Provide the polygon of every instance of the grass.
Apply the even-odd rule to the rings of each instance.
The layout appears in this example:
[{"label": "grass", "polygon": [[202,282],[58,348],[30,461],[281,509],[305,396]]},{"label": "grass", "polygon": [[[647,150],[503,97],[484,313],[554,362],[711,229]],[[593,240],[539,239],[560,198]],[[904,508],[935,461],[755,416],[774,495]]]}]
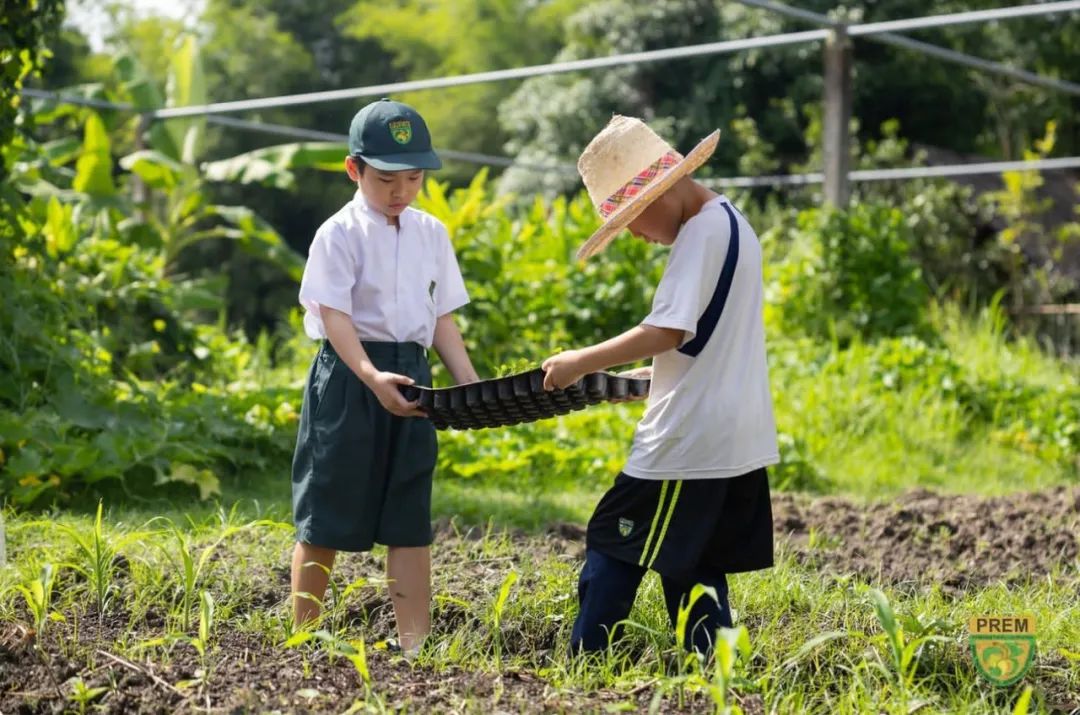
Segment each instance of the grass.
[{"label": "grass", "polygon": [[[106,508],[100,528],[95,514],[8,515],[8,531],[13,563],[0,572],[0,624],[33,622],[39,633],[39,668],[79,672],[78,679],[56,677],[55,687],[22,685],[26,703],[49,699],[56,688],[73,711],[116,702],[122,681],[100,677],[109,655],[155,675],[177,690],[168,705],[182,709],[232,704],[237,679],[250,680],[263,671],[237,665],[242,650],[271,669],[278,686],[263,705],[295,709],[441,710],[450,702],[455,710],[676,711],[818,712],[822,713],[995,712],[1010,710],[1032,684],[1031,712],[1046,712],[1063,698],[1080,702],[1080,611],[1075,598],[1080,582],[1076,571],[1011,585],[992,585],[956,596],[929,584],[892,588],[823,572],[782,545],[774,569],[731,577],[737,629],[728,634],[727,659],[705,668],[681,663],[656,578],[647,576],[623,644],[593,664],[564,656],[576,608],[575,589],[580,545],[546,534],[515,533],[452,518],[436,549],[434,616],[436,635],[414,669],[383,650],[393,628],[378,554],[344,557],[337,568],[327,618],[315,635],[291,640],[286,574],[292,531],[279,520],[287,510],[280,487],[272,486],[257,505],[247,498],[228,509],[199,506],[183,520],[160,518],[154,509]],[[972,615],[1033,613],[1039,626],[1039,662],[1018,686],[996,689],[978,677],[967,648],[966,622]],[[74,536],[93,533],[100,547],[123,557],[110,575],[92,576],[96,555]],[[467,495],[479,502],[506,500],[479,487],[443,496],[443,508],[468,511]]]}]

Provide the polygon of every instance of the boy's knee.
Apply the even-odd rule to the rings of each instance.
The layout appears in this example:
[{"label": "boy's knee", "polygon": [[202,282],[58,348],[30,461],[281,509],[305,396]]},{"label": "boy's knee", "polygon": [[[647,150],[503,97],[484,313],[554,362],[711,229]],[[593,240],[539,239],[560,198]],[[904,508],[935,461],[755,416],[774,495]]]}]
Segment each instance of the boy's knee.
[{"label": "boy's knee", "polygon": [[619,561],[597,551],[589,550],[578,584],[580,608],[571,636],[570,651],[574,654],[604,651],[611,642],[619,637],[621,629],[620,623],[629,616],[644,569]]}]

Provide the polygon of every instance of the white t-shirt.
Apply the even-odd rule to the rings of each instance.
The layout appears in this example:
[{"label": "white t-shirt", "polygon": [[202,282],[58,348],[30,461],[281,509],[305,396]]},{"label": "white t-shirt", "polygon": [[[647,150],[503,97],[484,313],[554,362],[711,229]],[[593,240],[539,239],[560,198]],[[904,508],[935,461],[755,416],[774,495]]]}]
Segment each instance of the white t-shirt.
[{"label": "white t-shirt", "polygon": [[428,348],[432,344],[436,319],[468,303],[468,296],[446,227],[432,215],[409,207],[399,217],[400,228],[388,224],[385,215],[370,208],[359,189],[353,199],[319,228],[311,245],[300,288],[299,300],[306,310],[304,321],[306,335],[314,339],[326,338],[319,307],[326,306],[350,315],[361,340],[418,343]]},{"label": "white t-shirt", "polygon": [[[623,471],[629,476],[647,479],[697,479],[734,477],[780,461],[767,370],[763,317],[762,251],[754,230],[724,196],[710,201],[680,229],[645,324],[686,331],[684,345],[654,357],[652,382],[647,408],[636,429],[630,456]],[[722,276],[732,238],[738,240],[733,272]]]}]

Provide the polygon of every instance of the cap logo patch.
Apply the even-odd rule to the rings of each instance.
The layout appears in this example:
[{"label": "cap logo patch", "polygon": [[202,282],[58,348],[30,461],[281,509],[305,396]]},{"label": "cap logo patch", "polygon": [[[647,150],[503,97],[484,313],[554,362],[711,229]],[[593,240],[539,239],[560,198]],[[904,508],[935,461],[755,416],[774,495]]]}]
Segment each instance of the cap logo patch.
[{"label": "cap logo patch", "polygon": [[392,137],[399,144],[405,145],[411,141],[412,135],[412,129],[410,121],[406,119],[400,119],[389,122],[388,127]]}]

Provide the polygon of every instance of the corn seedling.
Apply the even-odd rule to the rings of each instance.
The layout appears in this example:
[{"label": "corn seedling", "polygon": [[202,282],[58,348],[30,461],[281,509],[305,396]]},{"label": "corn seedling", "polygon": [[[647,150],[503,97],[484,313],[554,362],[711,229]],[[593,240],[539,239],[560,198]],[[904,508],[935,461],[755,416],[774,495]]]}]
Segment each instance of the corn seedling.
[{"label": "corn seedling", "polygon": [[170,530],[177,548],[179,559],[174,558],[173,554],[161,547],[164,554],[172,566],[179,574],[180,610],[181,629],[186,632],[190,629],[191,616],[198,589],[211,556],[228,537],[256,526],[275,524],[267,521],[258,521],[238,526],[230,526],[224,529],[219,537],[199,552],[197,557],[190,537],[170,521]]},{"label": "corn seedling", "polygon": [[87,578],[93,595],[98,617],[100,623],[109,605],[113,588],[113,577],[116,566],[117,551],[104,535],[102,527],[103,503],[99,501],[93,527],[88,537],[84,537],[81,531],[69,526],[62,527],[75,544],[85,565],[73,564],[72,567]]},{"label": "corn seedling", "polygon": [[[291,624],[294,632],[306,631],[323,624],[329,618],[324,599],[306,591],[291,592],[291,598],[294,603],[296,599],[303,599],[315,603],[319,609],[318,616],[310,622]],[[336,593],[337,586],[330,577],[331,572],[330,568],[316,561],[309,561],[302,564],[302,568],[317,568],[323,571],[328,580],[327,585],[332,595]]]},{"label": "corn seedling", "polygon": [[64,617],[60,613],[50,613],[53,587],[55,578],[54,567],[52,563],[46,563],[42,567],[38,578],[26,584],[21,584],[16,587],[22,594],[34,621],[34,627],[39,638],[43,636],[49,619],[63,621]]},{"label": "corn seedling", "polygon": [[902,700],[906,702],[909,690],[913,682],[919,654],[924,645],[932,641],[947,642],[948,638],[936,635],[925,635],[908,640],[903,627],[898,621],[894,611],[887,597],[879,589],[869,589],[877,617],[884,631],[890,657],[893,678],[897,684]]},{"label": "corn seedling", "polygon": [[680,605],[676,620],[676,639],[680,650],[686,650],[688,632],[699,624],[689,624],[689,617],[698,600],[706,595],[718,603],[718,597],[715,589],[699,583],[692,587],[687,603]]},{"label": "corn seedling", "polygon": [[366,646],[363,639],[348,641],[337,636],[325,630],[310,631],[303,630],[296,633],[284,643],[284,648],[293,648],[310,643],[318,643],[324,647],[331,658],[335,656],[342,656],[348,659],[354,666],[366,692],[370,695],[372,682],[366,656]]},{"label": "corn seedling", "polygon": [[[340,633],[344,625],[344,620],[346,613],[346,600],[353,593],[365,587],[369,583],[366,578],[361,577],[341,589],[333,579],[328,579],[328,587],[331,591],[333,607],[321,613],[322,622],[329,624],[330,633]],[[317,564],[326,571],[329,577],[329,570],[320,564]],[[315,562],[310,562],[306,565],[316,564]]]},{"label": "corn seedling", "polygon": [[751,654],[751,645],[747,629],[741,625],[736,628],[718,628],[716,641],[714,645],[714,677],[708,688],[708,692],[716,705],[718,713],[740,715],[743,710],[731,702],[731,689],[736,680],[736,664],[740,657],[745,662],[749,661]]},{"label": "corn seedling", "polygon": [[76,678],[71,681],[72,691],[68,699],[76,705],[78,713],[82,715],[87,712],[87,708],[96,700],[109,691],[109,687],[90,687],[84,682],[82,678]]},{"label": "corn seedling", "polygon": [[504,579],[492,608],[493,635],[496,661],[501,665],[503,640],[502,635],[502,617],[505,606],[509,598],[512,587],[519,577],[516,571],[511,570]]},{"label": "corn seedling", "polygon": [[199,635],[191,640],[192,645],[204,660],[209,647],[214,625],[215,603],[213,598],[209,591],[204,591],[201,593],[200,604]]}]

